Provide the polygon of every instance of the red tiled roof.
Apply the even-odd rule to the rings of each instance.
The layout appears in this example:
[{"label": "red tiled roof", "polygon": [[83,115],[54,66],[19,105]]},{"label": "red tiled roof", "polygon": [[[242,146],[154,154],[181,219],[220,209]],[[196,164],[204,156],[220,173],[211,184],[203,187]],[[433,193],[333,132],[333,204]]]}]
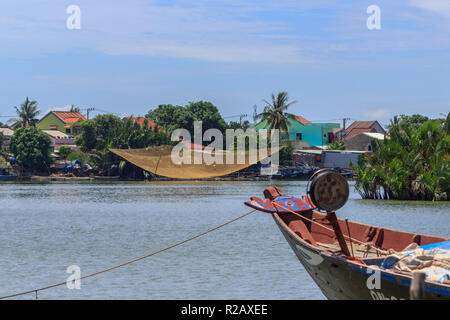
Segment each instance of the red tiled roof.
[{"label": "red tiled roof", "polygon": [[345,136],[345,140],[357,135],[364,132],[375,132],[375,129],[371,128],[357,128],[352,130]]},{"label": "red tiled roof", "polygon": [[310,121],[300,116],[296,116],[296,120],[302,124],[304,125],[308,123],[312,123]]},{"label": "red tiled roof", "polygon": [[144,124],[145,120],[147,120],[147,127],[150,129],[155,128],[153,127],[157,124],[152,121],[144,117],[132,117],[131,120],[132,121],[136,123],[140,126],[142,127]]},{"label": "red tiled roof", "polygon": [[371,121],[356,121],[352,123],[349,127],[345,129],[344,134],[345,134],[344,139],[345,140],[357,135],[357,134],[365,132],[377,132],[376,128],[374,128],[374,125],[378,122],[375,120]]},{"label": "red tiled roof", "polygon": [[346,130],[346,132],[349,132],[354,129],[365,129],[372,128],[372,127],[376,122],[376,120],[372,121],[356,121],[351,124]]},{"label": "red tiled roof", "polygon": [[59,118],[65,123],[74,123],[79,121],[80,120],[86,120],[86,118],[84,116],[77,112],[56,111],[55,111],[52,111],[52,113],[56,115]]}]

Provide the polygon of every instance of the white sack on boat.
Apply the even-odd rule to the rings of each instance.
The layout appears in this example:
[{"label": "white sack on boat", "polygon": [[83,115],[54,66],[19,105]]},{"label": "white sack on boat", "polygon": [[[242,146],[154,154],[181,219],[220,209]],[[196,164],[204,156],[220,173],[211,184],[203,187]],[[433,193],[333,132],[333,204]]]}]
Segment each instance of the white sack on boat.
[{"label": "white sack on boat", "polygon": [[382,263],[383,268],[396,270],[406,272],[420,271],[426,273],[426,279],[430,281],[434,281],[442,283],[450,283],[450,250],[447,250],[439,248],[435,248],[428,250],[421,248],[416,244],[412,244],[400,253],[388,256]]}]

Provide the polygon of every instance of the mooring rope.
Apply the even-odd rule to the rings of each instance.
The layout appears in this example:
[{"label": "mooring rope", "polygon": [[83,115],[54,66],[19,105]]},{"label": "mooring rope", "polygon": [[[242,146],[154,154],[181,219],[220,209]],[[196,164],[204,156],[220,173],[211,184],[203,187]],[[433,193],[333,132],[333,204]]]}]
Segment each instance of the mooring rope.
[{"label": "mooring rope", "polygon": [[[193,240],[214,231],[243,218],[251,214],[257,210],[255,209],[238,217],[228,221],[220,225],[198,234],[182,241],[176,243],[164,248],[153,252],[143,256],[133,259],[111,267],[83,276],[77,279],[71,281],[77,281],[98,275],[124,266],[133,263],[150,257],[157,254],[168,250]],[[34,293],[36,294],[36,300],[37,298],[37,292],[46,290],[67,284],[67,281],[65,281],[35,289],[22,292],[0,297],[0,299],[6,299],[27,294]]]}]

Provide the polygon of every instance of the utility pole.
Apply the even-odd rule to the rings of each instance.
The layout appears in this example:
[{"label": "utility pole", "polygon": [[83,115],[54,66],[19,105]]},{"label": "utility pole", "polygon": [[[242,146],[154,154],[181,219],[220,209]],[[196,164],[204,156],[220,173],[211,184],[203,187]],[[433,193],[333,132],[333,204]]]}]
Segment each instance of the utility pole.
[{"label": "utility pole", "polygon": [[342,142],[343,135],[345,131],[346,127],[346,121],[348,120],[352,120],[349,118],[344,118],[342,119],[343,121],[343,128],[340,132],[340,139]]},{"label": "utility pole", "polygon": [[88,109],[87,107],[87,120],[89,120],[89,115],[90,111],[94,111],[94,108],[93,107],[89,107]]},{"label": "utility pole", "polygon": [[242,125],[242,119],[248,116],[247,114],[241,114],[240,117],[240,125]]}]

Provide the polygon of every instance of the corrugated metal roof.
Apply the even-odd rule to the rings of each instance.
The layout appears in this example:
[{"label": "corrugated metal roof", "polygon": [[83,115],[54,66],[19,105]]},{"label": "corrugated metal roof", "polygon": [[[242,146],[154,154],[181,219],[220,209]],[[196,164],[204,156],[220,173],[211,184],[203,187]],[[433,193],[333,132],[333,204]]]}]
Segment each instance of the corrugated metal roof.
[{"label": "corrugated metal roof", "polygon": [[384,134],[373,132],[364,132],[361,134],[363,134],[372,138],[379,140],[384,140]]},{"label": "corrugated metal roof", "polygon": [[352,154],[367,153],[367,151],[363,151],[345,150],[324,150],[306,149],[299,149],[301,150],[296,150],[295,153],[304,153],[311,154],[320,155],[323,153],[333,153],[348,154]]},{"label": "corrugated metal roof", "polygon": [[8,128],[0,128],[0,132],[5,136],[11,136],[15,133],[14,132],[12,129]]},{"label": "corrugated metal roof", "polygon": [[323,151],[323,150],[307,149],[299,149],[301,150],[296,150],[295,153],[305,153],[310,154],[321,155]]}]

